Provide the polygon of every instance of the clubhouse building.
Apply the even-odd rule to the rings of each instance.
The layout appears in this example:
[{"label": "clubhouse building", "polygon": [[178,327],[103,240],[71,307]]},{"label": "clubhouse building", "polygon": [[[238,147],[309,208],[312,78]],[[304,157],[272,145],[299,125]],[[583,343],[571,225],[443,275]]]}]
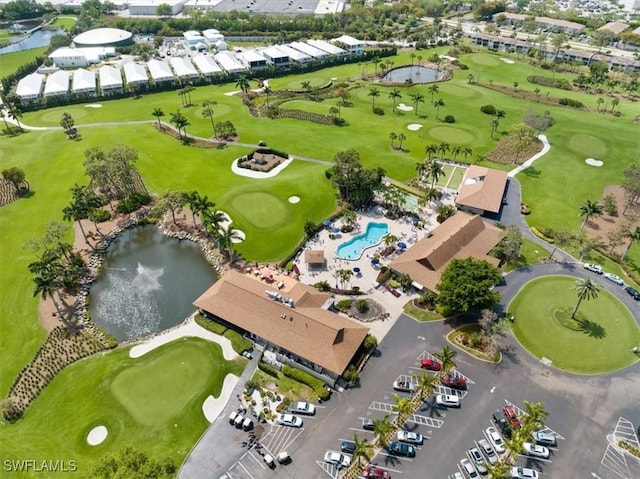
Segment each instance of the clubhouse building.
[{"label": "clubhouse building", "polygon": [[293,364],[332,385],[342,374],[357,354],[369,330],[359,323],[332,312],[333,297],[286,275],[278,275],[267,268],[247,273],[230,270],[193,303],[202,314],[242,333],[264,351],[263,360],[277,366],[284,364]]}]

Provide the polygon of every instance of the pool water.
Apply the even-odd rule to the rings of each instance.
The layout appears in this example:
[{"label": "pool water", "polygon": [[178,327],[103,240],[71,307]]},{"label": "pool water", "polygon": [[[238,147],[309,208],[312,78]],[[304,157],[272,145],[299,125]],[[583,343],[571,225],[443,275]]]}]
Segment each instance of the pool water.
[{"label": "pool water", "polygon": [[379,244],[384,236],[388,234],[388,225],[384,223],[377,223],[369,222],[365,233],[356,236],[345,242],[340,244],[337,248],[336,253],[339,258],[349,260],[355,260],[360,258],[365,250]]}]

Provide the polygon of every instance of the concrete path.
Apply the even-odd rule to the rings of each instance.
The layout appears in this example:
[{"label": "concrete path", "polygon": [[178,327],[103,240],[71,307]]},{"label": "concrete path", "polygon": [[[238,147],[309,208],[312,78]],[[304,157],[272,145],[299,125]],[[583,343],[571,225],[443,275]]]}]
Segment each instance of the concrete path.
[{"label": "concrete path", "polygon": [[515,177],[519,173],[529,167],[538,159],[546,154],[550,149],[550,145],[546,136],[541,134],[537,137],[543,144],[543,149],[538,153],[534,155],[522,164],[510,171],[508,174],[509,177]]}]

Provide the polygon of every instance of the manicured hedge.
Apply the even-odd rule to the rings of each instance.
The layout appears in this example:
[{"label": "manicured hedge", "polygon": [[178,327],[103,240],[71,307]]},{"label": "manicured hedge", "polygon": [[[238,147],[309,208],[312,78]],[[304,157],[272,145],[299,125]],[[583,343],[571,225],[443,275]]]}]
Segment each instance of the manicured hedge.
[{"label": "manicured hedge", "polygon": [[545,76],[535,75],[531,75],[527,77],[527,82],[548,87],[552,87],[572,91],[572,87],[568,80],[564,79],[560,79],[550,78]]},{"label": "manicured hedge", "polygon": [[246,339],[239,333],[230,329],[228,329],[224,332],[223,336],[230,340],[232,346],[234,350],[239,354],[245,351],[252,349],[252,343]]},{"label": "manicured hedge", "polygon": [[265,373],[278,379],[278,375],[279,371],[275,368],[267,364],[260,361],[259,363],[258,361],[258,368]]},{"label": "manicured hedge", "polygon": [[286,376],[294,380],[307,385],[313,389],[320,399],[325,400],[329,398],[329,392],[325,388],[325,383],[321,380],[301,370],[283,364],[282,373]]},{"label": "manicured hedge", "polygon": [[206,329],[216,334],[223,335],[227,331],[227,327],[211,319],[205,317],[200,314],[196,314],[195,319],[196,323]]},{"label": "manicured hedge", "polygon": [[581,109],[584,108],[584,104],[582,102],[568,98],[562,98],[559,100],[559,104]]}]

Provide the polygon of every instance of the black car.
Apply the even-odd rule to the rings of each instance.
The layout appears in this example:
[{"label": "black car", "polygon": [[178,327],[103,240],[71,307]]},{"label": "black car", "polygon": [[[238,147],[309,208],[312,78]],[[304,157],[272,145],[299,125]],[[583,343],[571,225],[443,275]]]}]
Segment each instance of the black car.
[{"label": "black car", "polygon": [[397,442],[392,442],[388,444],[387,449],[390,454],[408,457],[415,457],[416,454],[414,446],[408,444]]},{"label": "black car", "polygon": [[497,426],[504,437],[511,438],[512,434],[512,428],[506,420],[502,415],[501,411],[497,411],[493,413],[493,421]]},{"label": "black car", "polygon": [[637,290],[630,286],[626,286],[625,290],[634,300],[639,301],[640,301],[640,291]]},{"label": "black car", "polygon": [[362,429],[367,430],[373,431],[375,429],[374,424],[372,420],[368,418],[364,418],[362,421]]},{"label": "black car", "polygon": [[352,454],[355,450],[356,446],[354,442],[350,441],[342,441],[341,444],[341,451],[345,453]]}]

